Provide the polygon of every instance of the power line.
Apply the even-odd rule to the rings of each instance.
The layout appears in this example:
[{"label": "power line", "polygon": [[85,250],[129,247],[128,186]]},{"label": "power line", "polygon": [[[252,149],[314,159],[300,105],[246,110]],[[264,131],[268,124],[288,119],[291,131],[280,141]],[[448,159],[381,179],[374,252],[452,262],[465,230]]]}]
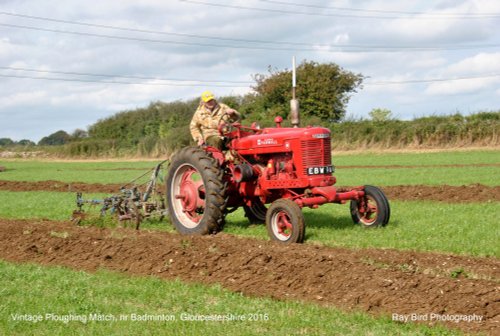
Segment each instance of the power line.
[{"label": "power line", "polygon": [[[0,11],[0,15],[4,15],[53,22],[100,28],[111,29],[123,31],[168,35],[196,38],[211,39],[227,41],[250,43],[273,44],[304,46],[311,47],[308,49],[284,48],[269,48],[270,50],[311,51],[316,51],[321,48],[353,48],[360,49],[364,48],[375,49],[421,49],[442,50],[447,47],[437,46],[424,47],[404,46],[396,46],[392,47],[376,45],[343,45],[321,44],[298,42],[292,42],[265,40],[228,38],[222,37],[190,34],[166,32],[160,31],[139,29],[124,27],[89,23],[85,22],[65,20],[52,18],[13,13]],[[198,43],[179,42],[179,44],[184,44],[217,47],[232,47],[236,48],[240,46],[217,45]],[[477,45],[464,47],[465,49],[474,48],[484,48],[496,47],[500,45]],[[144,39],[144,41],[159,42],[162,40],[155,40]],[[178,43],[175,41],[164,41],[164,43]],[[252,50],[252,46],[242,46]],[[257,48],[266,50],[268,47]],[[112,38],[107,35],[102,37]],[[58,30],[54,32],[64,32]],[[112,37],[116,39],[121,37]]]},{"label": "power line", "polygon": [[344,7],[326,6],[299,3],[291,2],[268,0],[258,0],[258,1],[266,3],[284,5],[299,7],[311,8],[320,9],[327,9],[343,11],[361,12],[374,13],[392,14],[413,15],[418,15],[441,16],[458,18],[471,17],[478,17],[487,18],[496,17],[500,16],[500,13],[434,13],[414,11],[405,11],[385,10],[373,9],[351,8]]},{"label": "power line", "polygon": [[[209,47],[230,48],[253,49],[261,49],[268,50],[272,48],[253,47],[230,45],[223,45],[203,43],[195,43],[179,41],[175,41],[155,39],[151,39],[135,37],[123,36],[110,35],[93,33],[72,31],[65,30],[36,27],[31,26],[19,25],[0,23],[0,26],[33,30],[66,34],[70,34],[84,36],[98,37],[115,39],[133,41],[150,42],[154,43],[173,44],[188,46],[202,46]],[[296,50],[294,49],[285,49],[273,48],[276,50]]]},{"label": "power line", "polygon": [[301,45],[307,45],[312,46],[315,44],[308,43],[294,42],[274,41],[266,40],[248,39],[230,38],[215,36],[192,34],[168,32],[161,31],[140,29],[124,27],[89,23],[85,22],[65,20],[45,17],[13,13],[0,11],[0,15],[12,16],[17,17],[40,20],[61,23],[92,27],[119,30],[133,32],[156,34],[172,36],[186,37],[218,40],[227,41],[251,43],[274,44]]},{"label": "power line", "polygon": [[261,50],[290,51],[316,51],[316,49],[294,48],[281,48],[263,47],[255,46],[233,45],[228,45],[205,43],[201,43],[178,41],[163,40],[134,37],[110,35],[93,33],[72,31],[65,30],[44,28],[38,27],[0,23],[0,26],[33,30],[66,34],[70,34],[82,36],[100,37],[105,38],[134,41],[179,45],[188,46],[196,46],[220,48],[247,49],[252,50],[256,49]]},{"label": "power line", "polygon": [[[183,87],[206,87],[208,84],[192,83],[194,84],[172,83],[153,83],[135,82],[113,81],[102,81],[73,78],[42,77],[27,76],[21,75],[8,75],[0,74],[0,77],[9,78],[25,79],[44,80],[52,81],[73,82],[90,83],[109,84],[132,85],[162,86]],[[211,87],[228,87],[237,88],[235,87],[247,88],[250,86],[246,85],[228,85],[210,84]]]},{"label": "power line", "polygon": [[285,14],[294,14],[312,16],[334,17],[353,18],[376,19],[399,19],[406,18],[415,20],[416,19],[457,19],[455,18],[469,19],[499,18],[500,14],[495,14],[490,17],[474,16],[465,16],[443,17],[438,17],[434,16],[426,17],[421,16],[417,17],[386,16],[363,15],[347,14],[321,13],[315,13],[300,11],[277,9],[254,7],[235,5],[205,2],[201,1],[191,0],[179,0],[179,1],[193,4],[202,5],[225,8],[240,9]]},{"label": "power line", "polygon": [[368,82],[363,85],[370,86],[394,85],[397,84],[406,84],[423,83],[442,82],[455,81],[459,80],[478,79],[489,78],[500,77],[500,73],[495,73],[493,74],[489,74],[473,76],[469,76],[450,78],[443,78],[425,79],[421,79],[401,81],[390,81]]},{"label": "power line", "polygon": [[[426,46],[422,47],[408,46],[396,46],[392,47],[377,45],[338,45],[314,43],[293,42],[266,40],[252,39],[228,38],[224,37],[203,35],[167,32],[161,31],[140,29],[118,26],[107,25],[84,22],[37,16],[0,11],[0,15],[10,16],[75,25],[124,31],[174,36],[195,38],[210,39],[226,41],[249,43],[271,44],[303,46],[311,47],[310,49],[282,48],[270,48],[270,50],[310,51],[317,51],[322,48],[350,48],[361,49],[365,48],[374,49],[405,49],[428,50],[447,50],[447,47],[437,46]],[[480,45],[457,47],[451,47],[450,50],[465,49],[487,48],[496,47],[500,45],[487,44],[485,45]],[[188,45],[195,45],[215,47],[243,48],[247,46],[219,45],[196,43]],[[181,44],[185,44],[188,42],[167,41],[163,41],[164,43]],[[161,42],[161,40],[142,39],[145,41],[154,42]],[[100,37],[113,38],[119,38],[121,37],[105,36]],[[65,33],[59,30],[54,32]],[[277,1],[268,1],[271,2],[282,3]],[[267,49],[257,47],[255,49]],[[337,50],[330,50],[331,53]],[[248,46],[248,50],[253,47]],[[65,32],[69,34],[74,32]]]},{"label": "power line", "polygon": [[73,72],[64,71],[48,70],[35,69],[29,68],[0,66],[0,70],[8,70],[21,71],[41,73],[58,74],[71,75],[84,76],[103,77],[116,78],[129,79],[152,80],[166,81],[181,82],[187,82],[210,83],[222,83],[245,84],[252,84],[252,81],[241,81],[219,80],[188,79],[173,78],[169,78],[153,77],[124,75],[102,74],[95,73]]},{"label": "power line", "polygon": [[[208,86],[205,84],[201,84],[165,83],[123,82],[125,81],[102,81],[72,78],[43,77],[39,77],[19,75],[8,75],[0,74],[0,77],[9,78],[45,80],[53,81],[74,82],[109,84],[134,85],[164,86],[183,87],[187,87]],[[500,73],[495,73],[493,74],[448,78],[420,79],[401,81],[384,81],[363,83],[367,86],[380,86],[402,84],[427,83],[438,82],[444,82],[461,80],[476,79],[500,77]],[[250,86],[236,85],[222,85],[212,84],[209,86],[220,87],[247,88]]]},{"label": "power line", "polygon": [[[384,46],[372,45],[368,46],[348,45],[339,45],[334,47],[338,50],[330,50],[335,46],[329,46],[327,50],[320,45],[316,48],[279,48],[256,46],[234,45],[228,45],[205,43],[190,42],[153,39],[135,37],[111,35],[83,32],[35,27],[31,26],[0,23],[0,26],[48,32],[85,36],[132,41],[180,45],[187,46],[196,46],[220,48],[253,50],[295,51],[334,52],[379,52],[383,51],[398,52],[410,50],[413,51],[431,51],[454,50],[484,49],[487,48],[496,48],[500,46],[499,44],[469,45],[449,47],[437,46],[426,46],[422,47],[408,46]],[[350,50],[344,50],[341,48],[347,48]]]}]

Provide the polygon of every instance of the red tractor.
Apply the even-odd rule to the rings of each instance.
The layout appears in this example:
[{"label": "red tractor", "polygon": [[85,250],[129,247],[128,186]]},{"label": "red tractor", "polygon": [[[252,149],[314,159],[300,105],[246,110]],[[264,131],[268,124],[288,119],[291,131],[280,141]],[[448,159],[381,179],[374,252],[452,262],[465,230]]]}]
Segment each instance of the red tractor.
[{"label": "red tractor", "polygon": [[242,206],[250,222],[265,222],[271,239],[286,243],[302,243],[305,236],[305,223],[301,208],[305,207],[316,208],[320,205],[328,203],[346,203],[349,199],[352,220],[366,227],[378,227],[387,225],[390,217],[390,207],[387,198],[379,188],[367,185],[348,189],[338,189],[334,186],[336,179],[332,174],[334,170],[331,157],[331,139],[329,129],[321,127],[289,128],[281,127],[282,117],[275,117],[276,128],[260,128],[253,125],[249,127],[236,123],[228,124],[222,123],[218,130],[225,140],[227,151],[223,152],[211,147],[188,147],[183,149],[174,156],[170,165],[166,185],[167,204],[171,221],[181,234],[206,234],[215,233],[222,230],[225,222],[225,215]]}]

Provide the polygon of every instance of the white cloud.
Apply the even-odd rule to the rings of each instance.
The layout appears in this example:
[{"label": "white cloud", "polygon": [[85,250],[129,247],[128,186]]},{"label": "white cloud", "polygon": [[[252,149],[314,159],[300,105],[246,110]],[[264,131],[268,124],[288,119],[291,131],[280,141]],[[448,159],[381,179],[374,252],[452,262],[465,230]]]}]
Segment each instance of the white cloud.
[{"label": "white cloud", "polygon": [[433,83],[429,85],[425,92],[426,94],[435,95],[452,95],[467,94],[471,94],[485,90],[498,87],[500,84],[500,80],[497,78],[473,78],[469,79],[466,79],[443,82]]},{"label": "white cloud", "polygon": [[471,57],[466,58],[448,66],[447,69],[447,73],[454,74],[481,74],[500,73],[500,51],[495,53],[480,53]]},{"label": "white cloud", "polygon": [[11,43],[9,38],[7,37],[0,37],[0,61],[3,61],[9,59],[14,54],[15,50],[15,46]]},{"label": "white cloud", "polygon": [[453,79],[458,79],[442,82],[436,82],[429,85],[425,92],[431,95],[445,95],[472,94],[481,91],[489,91],[494,90],[500,86],[500,53],[481,53],[462,59],[457,62],[449,64],[439,73],[443,77]]},{"label": "white cloud", "polygon": [[425,70],[437,68],[441,67],[447,64],[447,62],[448,62],[446,58],[442,56],[428,56],[426,57],[418,57],[414,58],[410,61],[407,64],[410,69],[423,69]]},{"label": "white cloud", "polygon": [[[13,107],[18,106],[22,108],[31,107],[36,105],[41,104],[45,101],[48,95],[47,91],[34,91],[32,92],[21,92],[13,94],[0,96],[0,109],[4,109]],[[4,115],[3,118],[8,118],[8,115]],[[5,122],[5,119],[2,120]]]},{"label": "white cloud", "polygon": [[347,44],[349,41],[349,34],[347,33],[340,33],[342,34],[338,34],[334,37],[333,42],[336,44]]}]

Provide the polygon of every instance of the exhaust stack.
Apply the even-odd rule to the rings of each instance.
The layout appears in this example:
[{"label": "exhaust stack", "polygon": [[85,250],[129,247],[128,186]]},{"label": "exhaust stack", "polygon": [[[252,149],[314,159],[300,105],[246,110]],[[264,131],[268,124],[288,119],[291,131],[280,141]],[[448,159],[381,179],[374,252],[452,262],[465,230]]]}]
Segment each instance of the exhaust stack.
[{"label": "exhaust stack", "polygon": [[290,109],[291,123],[294,128],[300,127],[299,126],[300,122],[299,107],[299,102],[296,98],[296,67],[295,56],[293,56],[292,59],[292,98],[290,102]]}]

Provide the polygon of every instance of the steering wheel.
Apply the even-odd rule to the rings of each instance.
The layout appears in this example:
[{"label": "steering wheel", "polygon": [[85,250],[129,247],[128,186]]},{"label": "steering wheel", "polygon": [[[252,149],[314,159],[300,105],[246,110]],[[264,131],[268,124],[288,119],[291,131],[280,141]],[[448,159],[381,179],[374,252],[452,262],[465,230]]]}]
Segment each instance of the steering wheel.
[{"label": "steering wheel", "polygon": [[230,114],[226,112],[224,113],[223,113],[219,119],[218,124],[218,129],[219,133],[221,136],[225,136],[226,134],[231,133],[234,129],[233,122]]}]

